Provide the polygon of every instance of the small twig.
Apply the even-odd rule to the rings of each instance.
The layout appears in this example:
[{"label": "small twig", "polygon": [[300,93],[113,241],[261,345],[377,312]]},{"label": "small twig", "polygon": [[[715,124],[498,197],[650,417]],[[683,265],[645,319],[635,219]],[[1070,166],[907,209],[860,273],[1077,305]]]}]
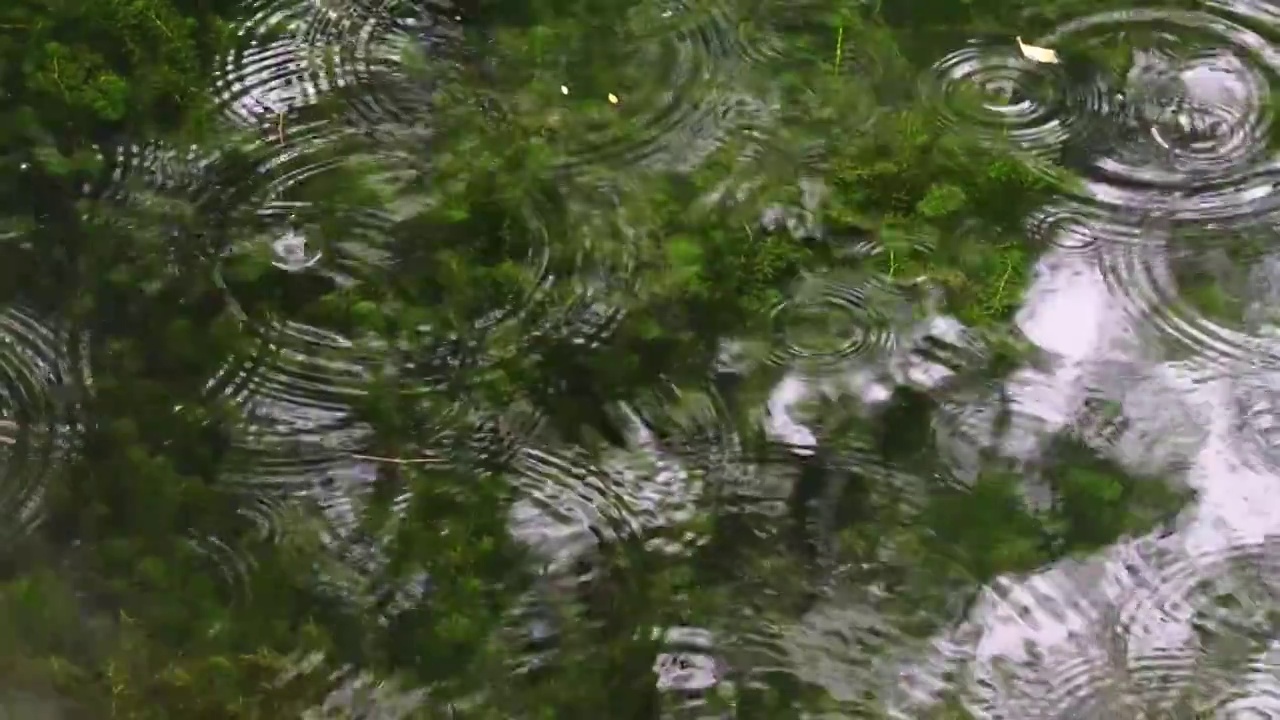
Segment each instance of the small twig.
[{"label": "small twig", "polygon": [[69,96],[69,92],[67,89],[60,76],[60,68],[58,58],[54,57],[53,60],[53,79],[62,91],[65,97]]},{"label": "small twig", "polygon": [[175,36],[173,34],[169,29],[157,16],[154,11],[149,11],[149,16],[162,31],[165,35],[171,39]]},{"label": "small twig", "polygon": [[278,111],[278,125],[277,129],[279,142],[284,143],[285,141],[285,132],[284,127],[285,115],[283,111]]},{"label": "small twig", "polygon": [[835,74],[839,74],[843,48],[844,27],[842,23],[838,28],[835,50],[834,54],[833,71]]},{"label": "small twig", "polygon": [[1007,281],[1014,268],[1012,261],[1006,259],[1006,269],[999,282],[996,295],[996,301],[1000,301],[1003,297],[1003,293],[1005,289]]},{"label": "small twig", "polygon": [[438,458],[393,458],[371,455],[358,454],[352,453],[351,457],[357,459],[374,461],[405,465],[410,464],[426,464],[439,462]]}]

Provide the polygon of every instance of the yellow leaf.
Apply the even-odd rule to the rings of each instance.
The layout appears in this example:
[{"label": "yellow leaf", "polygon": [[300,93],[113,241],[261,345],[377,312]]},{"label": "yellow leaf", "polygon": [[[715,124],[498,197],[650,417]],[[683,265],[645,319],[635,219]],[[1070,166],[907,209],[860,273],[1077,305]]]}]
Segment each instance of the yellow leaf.
[{"label": "yellow leaf", "polygon": [[1025,44],[1019,36],[1015,38],[1020,50],[1025,57],[1037,62],[1049,64],[1056,64],[1060,62],[1058,54],[1055,50],[1048,48]]}]

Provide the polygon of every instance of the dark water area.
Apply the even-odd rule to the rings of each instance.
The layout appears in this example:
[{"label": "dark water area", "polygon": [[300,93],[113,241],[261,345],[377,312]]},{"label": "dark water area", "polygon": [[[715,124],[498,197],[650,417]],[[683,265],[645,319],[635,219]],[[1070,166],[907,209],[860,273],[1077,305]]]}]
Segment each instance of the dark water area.
[{"label": "dark water area", "polygon": [[977,719],[1280,718],[1280,251],[1280,156],[1272,91],[1280,77],[1280,4],[1254,0],[1154,2],[1138,8],[1110,1],[532,0],[105,0],[95,3],[13,0],[0,6],[0,679],[0,717],[43,719]]}]

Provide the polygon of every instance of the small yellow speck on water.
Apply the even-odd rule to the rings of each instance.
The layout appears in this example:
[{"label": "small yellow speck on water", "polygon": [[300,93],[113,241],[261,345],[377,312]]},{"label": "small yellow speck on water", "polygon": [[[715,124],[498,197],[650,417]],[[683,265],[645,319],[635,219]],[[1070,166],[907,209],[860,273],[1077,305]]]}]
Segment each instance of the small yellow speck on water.
[{"label": "small yellow speck on water", "polygon": [[563,95],[568,95],[569,93],[569,88],[565,85],[561,85],[560,90]]},{"label": "small yellow speck on water", "polygon": [[1016,37],[1015,39],[1022,54],[1029,59],[1041,63],[1052,64],[1056,64],[1060,62],[1059,57],[1056,51],[1052,49],[1026,44],[1022,41],[1021,37]]},{"label": "small yellow speck on water", "polygon": [[610,92],[607,97],[609,103],[616,105],[620,102],[618,96]]}]

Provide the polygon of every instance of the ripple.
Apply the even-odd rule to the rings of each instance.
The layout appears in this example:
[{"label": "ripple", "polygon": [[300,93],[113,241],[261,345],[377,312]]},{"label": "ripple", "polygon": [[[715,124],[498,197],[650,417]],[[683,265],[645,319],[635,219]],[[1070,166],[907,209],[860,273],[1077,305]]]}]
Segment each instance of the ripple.
[{"label": "ripple", "polygon": [[[310,182],[359,159],[323,156],[324,137],[298,132],[283,144],[260,142],[239,148],[179,151],[161,146],[121,147],[105,194],[118,202],[145,208],[168,202],[187,209],[174,215],[202,215],[198,234],[175,232],[165,249],[172,255],[195,254],[221,291],[238,335],[234,353],[205,385],[207,397],[231,399],[249,417],[234,439],[225,487],[261,504],[312,493],[333,481],[359,483],[366,469],[349,456],[366,448],[368,429],[356,419],[353,407],[364,395],[372,370],[386,364],[386,347],[349,338],[353,310],[328,310],[324,298],[362,283],[375,285],[390,275],[392,263],[388,240],[394,220],[386,213],[343,196],[336,202],[319,203],[309,199]],[[202,539],[193,541],[202,552],[223,552]],[[289,254],[288,244],[301,245],[301,258]],[[269,513],[257,520],[270,524]]]},{"label": "ripple", "polygon": [[207,245],[212,273],[246,340],[206,387],[207,394],[232,397],[250,413],[251,422],[241,440],[242,482],[280,483],[298,492],[334,473],[351,474],[349,454],[361,451],[368,429],[356,420],[354,406],[366,396],[366,387],[376,370],[386,369],[396,356],[374,330],[380,327],[384,302],[394,302],[403,259],[396,237],[398,220],[382,191],[358,180],[367,172],[404,170],[399,158],[380,152],[361,138],[318,120],[290,130],[287,137],[263,140],[227,154],[216,190],[202,200],[206,213],[219,219]]},{"label": "ripple", "polygon": [[[536,347],[561,357],[594,351],[608,341],[625,317],[624,299],[645,291],[636,284],[644,276],[638,273],[638,250],[653,229],[646,218],[633,218],[621,199],[611,196],[593,196],[561,208],[558,197],[527,198],[508,212],[507,244],[498,256],[486,254],[483,261],[494,266],[518,267],[521,279],[485,297],[484,312],[474,316],[473,329],[483,334],[487,362],[517,359]],[[445,241],[474,245],[473,237],[444,229]]]},{"label": "ripple", "polygon": [[[1113,600],[1090,600],[1080,623],[1048,623],[1045,643],[996,640],[998,655],[972,690],[972,706],[980,717],[1013,717],[1040,720],[1136,717],[1263,717],[1276,706],[1276,669],[1280,651],[1275,644],[1277,594],[1280,590],[1280,545],[1273,537],[1233,538],[1203,525],[1190,533],[1154,540],[1139,553],[1125,558],[1119,586],[1103,579],[1104,586],[1119,591]],[[1034,616],[1017,617],[1018,631],[1038,627]],[[1072,580],[1078,592],[1080,578]]]},{"label": "ripple", "polygon": [[348,192],[323,203],[312,199],[313,192],[351,163],[374,164],[374,157],[325,153],[336,136],[322,131],[322,123],[314,123],[315,135],[299,129],[282,143],[264,141],[219,152],[191,148],[183,152],[161,146],[125,147],[115,154],[115,167],[104,193],[115,201],[152,209],[172,203],[174,219],[198,215],[198,234],[175,232],[166,248],[171,255],[197,254],[223,294],[244,341],[205,387],[208,396],[231,398],[248,412],[251,421],[238,441],[240,466],[230,484],[251,483],[263,490],[275,484],[296,493],[333,473],[351,473],[349,454],[361,450],[365,429],[355,420],[352,405],[364,396],[371,369],[386,365],[386,347],[356,337],[364,324],[378,319],[377,302],[347,308],[326,305],[336,294],[360,285],[380,290],[396,270],[391,238],[396,219],[379,207],[379,195],[364,197]]},{"label": "ripple", "polygon": [[1280,55],[1270,39],[1223,16],[1207,12],[1147,9],[1101,13],[1066,23],[1035,44],[1068,48],[1074,53],[1095,53],[1100,57],[1114,57],[1116,44],[1129,48],[1127,77],[1099,76],[1113,86],[1100,96],[1111,99],[1098,106],[1081,106],[1090,114],[1088,132],[1075,139],[1084,157],[1081,161],[1088,201],[1131,210],[1142,210],[1152,205],[1167,206],[1175,218],[1195,218],[1208,211],[1217,217],[1254,208],[1254,192],[1240,193],[1259,169],[1267,167],[1275,157],[1267,141],[1272,120],[1270,90],[1280,73]]},{"label": "ripple", "polygon": [[1123,676],[1105,653],[1095,652],[1081,658],[1054,666],[1045,676],[1053,679],[1039,688],[1044,694],[1031,700],[1037,706],[1036,710],[1018,715],[1027,718],[1062,718],[1102,718],[1122,709],[1132,712],[1134,717],[1142,717],[1132,698],[1125,697],[1122,693]]},{"label": "ripple", "polygon": [[[429,445],[458,415],[460,399],[440,390],[453,385],[473,361],[496,362],[496,348],[519,348],[537,333],[561,336],[590,315],[590,297],[577,286],[577,256],[552,259],[545,219],[552,211],[525,197],[516,208],[484,208],[489,215],[456,221],[410,208],[408,217],[397,217],[381,192],[357,185],[346,187],[345,163],[400,170],[399,158],[382,159],[374,150],[361,157],[328,152],[321,139],[312,153],[303,145],[292,159],[268,144],[260,144],[261,160],[250,157],[257,171],[216,199],[227,216],[214,273],[244,333],[254,339],[209,382],[208,393],[233,397],[250,413],[251,423],[239,441],[239,487],[304,494],[321,492],[324,483],[360,475],[364,470],[352,465],[350,454],[381,455],[368,449],[370,430],[357,414],[376,376],[397,384],[400,397],[433,406],[420,437]],[[446,316],[428,316],[412,327],[389,327],[384,320],[387,307],[440,302],[450,299]],[[494,270],[494,281],[475,293],[460,291],[475,279],[439,271],[455,255],[478,255],[467,263],[467,273]],[[487,225],[497,212],[507,231],[496,237]],[[508,329],[530,313],[541,326]],[[340,190],[330,201],[312,200],[336,187]],[[442,448],[399,448],[395,452],[433,452]],[[440,278],[429,287],[414,278]]]},{"label": "ripple", "polygon": [[1214,717],[1269,717],[1248,713],[1275,706],[1274,675],[1278,659],[1273,643],[1276,630],[1275,602],[1280,594],[1280,544],[1273,538],[1243,541],[1215,535],[1208,546],[1170,548],[1151,581],[1138,588],[1120,606],[1119,626],[1125,632],[1131,685],[1145,689],[1152,702],[1216,713]]},{"label": "ripple", "polygon": [[310,271],[330,281],[335,288],[348,287],[388,275],[396,265],[390,239],[394,220],[389,214],[373,209],[335,209],[304,201],[277,200],[268,203],[236,230],[220,260],[219,276],[234,285],[237,274],[254,275],[265,270],[266,263],[291,275]]},{"label": "ripple", "polygon": [[229,588],[236,590],[246,589],[250,584],[250,579],[256,568],[256,563],[253,557],[244,551],[233,547],[217,537],[191,535],[186,538],[187,546],[211,565],[211,566]]},{"label": "ripple", "polygon": [[[101,186],[92,192],[119,205],[154,211],[167,209],[175,220],[190,218],[206,231],[201,237],[180,240],[203,243],[199,250],[212,259],[223,250],[217,243],[238,223],[263,225],[265,220],[253,218],[256,213],[266,218],[283,216],[280,207],[290,205],[295,216],[321,210],[309,195],[318,183],[333,177],[327,174],[345,167],[356,169],[393,188],[397,176],[407,171],[411,161],[402,156],[379,149],[359,136],[330,127],[324,120],[312,120],[308,124],[292,126],[281,134],[244,141],[232,136],[227,142],[181,148],[158,143],[120,145],[106,152],[111,167]],[[350,191],[362,187],[353,181],[345,195],[324,187],[319,195],[327,198],[326,205],[339,208],[351,206]],[[365,189],[362,198],[374,195]]]},{"label": "ripple", "polygon": [[329,675],[332,688],[324,698],[306,711],[307,716],[322,717],[368,717],[405,718],[424,713],[454,713],[452,705],[443,706],[437,701],[433,702],[427,689],[402,686],[400,681],[391,681],[372,672],[347,665]]},{"label": "ripple", "polygon": [[960,49],[943,58],[932,68],[928,86],[934,89],[946,120],[965,129],[983,134],[987,139],[1012,142],[1015,147],[1036,155],[1053,157],[1068,138],[1078,118],[1075,114],[1080,110],[1100,107],[1105,101],[1098,87],[1081,87],[1067,83],[1060,66],[1035,62],[1023,56],[1012,42],[999,45],[976,45]]},{"label": "ripple", "polygon": [[575,561],[591,556],[599,542],[607,542],[631,535],[640,530],[631,499],[608,470],[600,466],[583,449],[568,447],[528,448],[515,459],[513,485],[522,498],[512,505],[510,526],[515,537],[530,547],[536,557],[552,568],[570,568]]},{"label": "ripple", "polygon": [[[840,708],[833,717],[878,717],[883,709],[882,701],[910,682],[909,676],[900,672],[904,660],[921,649],[918,640],[903,630],[899,601],[880,582],[860,579],[836,585],[831,597],[820,600],[794,621],[767,619],[758,615],[748,617],[756,623],[754,637],[743,638],[750,643],[755,667],[738,670],[745,684],[768,687],[768,675],[791,674],[788,680],[822,693],[827,706]],[[770,588],[769,594],[795,591]]]},{"label": "ripple", "polygon": [[1098,241],[1098,234],[1094,227],[1095,223],[1086,210],[1063,203],[1039,210],[1029,218],[1027,231],[1029,238],[1046,248],[1056,248],[1072,252],[1085,252],[1093,248]]},{"label": "ripple", "polygon": [[99,179],[85,188],[85,194],[98,200],[94,205],[95,220],[131,232],[142,226],[164,237],[164,242],[148,244],[148,257],[131,257],[132,261],[144,263],[172,282],[191,270],[207,271],[208,259],[215,254],[208,229],[218,221],[214,214],[200,211],[202,207],[217,207],[219,203],[209,201],[223,192],[218,183],[219,157],[216,153],[197,145],[178,147],[162,142],[123,143],[103,150],[106,169]]},{"label": "ripple", "polygon": [[714,636],[709,632],[700,628],[672,627],[661,631],[655,630],[654,634],[660,638],[664,651],[658,654],[654,661],[653,672],[657,677],[656,684],[659,691],[677,691],[683,693],[701,693],[716,687],[726,674],[723,661],[715,655]]},{"label": "ripple", "polygon": [[1229,233],[1214,227],[1167,226],[1148,230],[1148,237],[1136,244],[1112,244],[1100,259],[1102,275],[1111,293],[1126,314],[1135,319],[1136,325],[1178,357],[1189,356],[1224,366],[1246,368],[1260,363],[1270,367],[1280,359],[1275,343],[1261,333],[1261,327],[1249,321],[1246,311],[1248,286],[1236,274],[1242,270],[1230,257],[1232,244],[1241,244],[1239,231]]},{"label": "ripple", "polygon": [[805,280],[774,313],[775,332],[779,348],[773,353],[772,360],[778,364],[799,363],[807,367],[831,365],[850,358],[862,356],[890,348],[895,340],[888,319],[876,310],[875,296],[893,292],[891,288],[873,282],[858,284],[840,277],[815,276]]},{"label": "ripple", "polygon": [[1254,690],[1240,690],[1226,694],[1222,697],[1208,703],[1208,711],[1213,713],[1213,717],[1228,720],[1270,720],[1280,717],[1280,687],[1276,686],[1273,679],[1266,677],[1264,686]]},{"label": "ripple", "polygon": [[365,483],[366,467],[350,457],[367,447],[369,429],[356,418],[351,403],[363,394],[364,369],[351,358],[351,345],[342,338],[325,335],[313,328],[289,323],[279,329],[279,334],[262,348],[268,359],[256,360],[251,374],[238,379],[243,386],[235,389],[248,419],[234,440],[225,485],[232,490],[259,493],[282,493],[286,496],[308,495],[342,485]]},{"label": "ripple", "polygon": [[125,201],[156,192],[182,197],[194,196],[209,183],[208,171],[214,166],[215,157],[196,144],[181,149],[157,141],[143,144],[134,143],[119,146],[105,153],[111,164],[106,180],[98,190],[100,197],[108,200]]},{"label": "ripple", "polygon": [[1233,440],[1241,444],[1246,458],[1258,458],[1264,465],[1274,468],[1280,467],[1280,396],[1276,394],[1274,372],[1263,372],[1247,374],[1233,389],[1237,425],[1233,429]]},{"label": "ripple", "polygon": [[958,392],[942,400],[934,423],[939,450],[960,479],[977,477],[987,452],[997,448],[1004,456],[1026,460],[1038,458],[1051,435],[1064,427],[1068,418],[1062,406],[1061,380],[1053,373],[1027,368],[1012,373],[1002,388],[994,389],[984,387]]},{"label": "ripple", "polygon": [[215,91],[221,99],[225,114],[234,122],[242,127],[263,129],[268,132],[277,131],[289,114],[317,104],[323,95],[331,90],[326,76],[315,71],[320,60],[305,56],[310,51],[291,37],[261,45],[257,40],[251,42],[249,47],[224,59],[226,68],[218,80]]},{"label": "ripple", "polygon": [[598,546],[626,538],[642,538],[650,551],[680,553],[704,539],[687,531],[696,514],[695,504],[703,491],[703,474],[687,466],[682,451],[692,444],[702,447],[702,430],[711,431],[709,452],[734,452],[717,448],[727,432],[720,419],[709,419],[701,412],[707,407],[695,398],[683,411],[665,416],[669,420],[680,414],[684,418],[671,424],[661,423],[658,432],[630,407],[614,407],[623,447],[603,444],[570,446],[556,441],[554,437],[528,437],[511,461],[512,484],[519,496],[511,511],[512,534],[532,548],[535,556],[553,568],[564,568],[592,556]]},{"label": "ripple", "polygon": [[332,49],[327,62],[337,85],[359,89],[349,98],[355,115],[366,126],[373,127],[390,122],[403,126],[422,125],[432,100],[433,85],[410,74],[409,65],[415,61],[450,55],[463,35],[456,18],[446,10],[446,4],[435,4],[414,0],[368,0],[346,3],[341,10],[311,14],[312,21],[300,36],[309,46],[327,39]]},{"label": "ripple", "polygon": [[338,292],[361,285],[374,287],[391,276],[393,258],[388,245],[392,218],[373,209],[357,208],[338,211],[304,201],[278,200],[266,203],[233,232],[213,271],[245,333],[253,339],[248,356],[231,358],[221,373],[210,381],[208,391],[215,394],[257,394],[259,400],[283,402],[314,411],[303,424],[333,426],[354,398],[363,396],[369,368],[380,366],[378,347],[362,345],[351,337],[377,316],[376,295],[358,307],[330,307],[326,302]]},{"label": "ripple", "polygon": [[[476,443],[459,397],[442,391],[445,383],[452,382],[462,360],[446,349],[450,357],[439,363],[423,357],[416,361],[390,350],[384,341],[368,338],[354,339],[324,328],[284,319],[252,328],[259,333],[258,353],[234,358],[207,384],[209,393],[233,398],[248,417],[234,440],[225,484],[232,490],[317,499],[323,506],[372,487],[379,478],[396,476],[395,468],[398,463],[414,465],[450,463],[462,446]],[[395,392],[421,415],[413,443],[396,449],[392,458],[374,448],[374,434],[360,413],[378,376],[397,382],[400,377],[408,382],[394,386]]]},{"label": "ripple", "polygon": [[288,522],[284,519],[297,509],[289,506],[284,497],[258,494],[249,498],[246,503],[237,508],[237,514],[245,520],[252,529],[249,534],[254,542],[276,544],[285,539]]},{"label": "ripple", "polygon": [[351,358],[357,354],[357,345],[341,335],[320,328],[285,320],[271,329],[275,331],[264,339],[272,361],[255,375],[254,389],[259,396],[265,395],[293,406],[305,406],[313,409],[315,414],[297,423],[299,429],[331,428],[341,424],[339,418],[345,415],[351,401],[365,394],[364,387],[369,378],[365,367]]},{"label": "ripple", "polygon": [[[719,512],[727,514],[761,512],[778,515],[778,499],[790,493],[792,478],[786,473],[775,469],[777,457],[770,457],[766,449],[748,448],[725,399],[709,382],[706,387],[662,388],[646,393],[628,411],[637,444],[653,453],[662,453],[665,473],[656,473],[640,494],[646,507],[656,509],[647,524],[654,526],[674,525],[679,536],[667,544],[666,549],[681,552],[707,539],[702,533],[691,532],[683,521],[694,517],[692,504],[680,501],[712,493],[717,499]],[[760,472],[761,464],[770,463],[771,472]]]},{"label": "ripple", "polygon": [[41,505],[45,484],[56,473],[72,447],[77,427],[72,415],[75,393],[86,388],[89,379],[85,349],[69,336],[22,307],[10,306],[0,311],[0,512],[5,519],[2,525],[10,538],[29,532],[42,520],[43,509]]},{"label": "ripple", "polygon": [[458,39],[459,31],[454,18],[442,12],[431,12],[427,4],[401,0],[374,0],[332,3],[291,0],[271,0],[261,5],[240,27],[241,45],[224,59],[216,90],[229,118],[243,127],[271,130],[286,123],[291,125],[305,110],[318,108],[340,91],[349,121],[358,127],[375,128],[391,123],[406,126],[421,125],[431,101],[431,86],[408,76],[406,63],[417,54],[435,54]]},{"label": "ripple", "polygon": [[540,22],[539,39],[531,45],[527,34],[497,35],[494,75],[507,83],[517,78],[518,87],[542,87],[538,97],[520,97],[528,92],[510,87],[507,96],[516,98],[516,114],[528,119],[556,152],[559,167],[572,170],[598,164],[687,168],[697,163],[734,126],[757,115],[759,105],[731,87],[732,72],[744,63],[749,49],[735,28],[735,17],[719,5],[687,0],[634,6],[618,23],[597,25],[584,33],[581,19],[546,18]]}]

